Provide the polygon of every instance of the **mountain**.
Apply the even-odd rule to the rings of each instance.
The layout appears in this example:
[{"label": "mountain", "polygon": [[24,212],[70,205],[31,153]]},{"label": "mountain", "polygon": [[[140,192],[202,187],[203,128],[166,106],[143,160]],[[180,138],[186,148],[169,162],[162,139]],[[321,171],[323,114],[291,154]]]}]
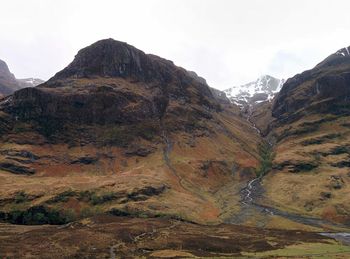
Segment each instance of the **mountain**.
[{"label": "mountain", "polygon": [[20,89],[20,87],[17,82],[15,77],[10,71],[7,65],[4,61],[0,60],[0,95],[6,95],[10,94],[19,89]]},{"label": "mountain", "polygon": [[281,89],[284,83],[284,79],[278,79],[268,75],[263,75],[255,81],[239,86],[234,86],[225,90],[224,91],[228,97],[231,101],[231,102],[236,104],[242,108],[247,107],[268,101],[271,101],[274,97]]},{"label": "mountain", "polygon": [[222,91],[209,86],[204,78],[199,76],[193,71],[188,71],[188,74],[194,79],[200,83],[208,86],[213,96],[220,104],[225,105],[230,105],[231,102],[230,101],[227,96],[225,92]]},{"label": "mountain", "polygon": [[[37,222],[37,213],[45,215],[39,222],[61,223],[99,214],[110,214],[134,217],[142,216],[153,217],[167,217],[202,223],[216,223],[225,221],[240,205],[240,187],[255,176],[255,171],[259,164],[258,145],[261,141],[259,136],[247,121],[224,106],[213,95],[207,84],[183,68],[175,66],[173,62],[141,51],[126,43],[109,39],[97,42],[79,51],[71,63],[46,82],[36,87],[21,89],[0,102],[0,175],[6,177],[7,181],[0,181],[1,199],[6,199],[6,205],[1,207],[0,218],[12,223],[23,223],[23,218],[15,215],[33,215],[26,219],[25,223]],[[31,201],[16,204],[18,193]]]},{"label": "mountain", "polygon": [[289,256],[306,257],[314,255],[346,257],[350,250],[347,246],[350,217],[349,196],[350,120],[349,89],[350,58],[346,48],[333,54],[312,69],[287,80],[278,94],[272,98],[284,81],[265,76],[246,87],[250,96],[242,97],[241,108],[249,108],[248,116],[228,100],[224,92],[209,87],[205,80],[195,73],[174,65],[171,61],[144,52],[126,43],[105,38],[79,51],[72,62],[49,80],[37,86],[21,89],[0,100],[0,253],[0,257],[127,257],[164,258],[187,257],[252,257],[257,258]]},{"label": "mountain", "polygon": [[11,73],[7,65],[4,61],[0,60],[0,98],[4,96],[9,95],[18,90],[22,88],[29,87],[33,87],[38,85],[44,82],[43,80],[35,78],[20,79],[16,79],[14,75]]},{"label": "mountain", "polygon": [[345,224],[350,223],[350,206],[347,199],[350,188],[349,160],[350,156],[350,132],[349,128],[350,114],[350,56],[347,47],[332,54],[313,68],[288,79],[270,107],[264,106],[252,113],[252,120],[264,131],[271,143],[275,143],[272,170],[264,177],[263,184],[266,191],[266,202],[272,206],[281,208],[286,211],[295,212]]},{"label": "mountain", "polygon": [[227,96],[225,92],[214,88],[210,87],[210,89],[215,99],[216,98],[221,104],[226,105],[232,104],[231,103],[231,102],[229,98]]},{"label": "mountain", "polygon": [[17,81],[20,87],[23,88],[30,87],[34,87],[41,84],[45,82],[44,80],[37,78],[26,78],[24,79],[17,79]]}]

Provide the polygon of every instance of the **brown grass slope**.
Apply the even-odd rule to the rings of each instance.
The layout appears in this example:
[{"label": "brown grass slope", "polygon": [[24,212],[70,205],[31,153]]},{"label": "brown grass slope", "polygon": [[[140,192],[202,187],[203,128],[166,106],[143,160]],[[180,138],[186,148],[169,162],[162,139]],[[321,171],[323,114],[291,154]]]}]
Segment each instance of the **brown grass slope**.
[{"label": "brown grass slope", "polygon": [[[167,219],[136,219],[99,216],[63,226],[21,226],[11,227],[7,224],[0,224],[0,256],[6,258],[21,258],[25,257],[48,258],[286,258],[282,256],[293,256],[293,258],[312,258],[322,255],[326,258],[347,258],[350,254],[349,247],[340,245],[332,240],[314,233],[299,231],[266,230],[232,225],[204,226]],[[18,244],[21,244],[21,249],[18,249]]]},{"label": "brown grass slope", "polygon": [[[268,115],[269,111],[263,109],[255,113],[256,123],[263,128],[268,128],[268,138],[275,142],[274,152],[275,156],[272,170],[264,179],[263,184],[266,191],[265,196],[265,203],[302,214],[319,217],[333,221],[348,224],[350,220],[350,205],[349,201],[350,193],[350,130],[349,126],[350,106],[350,57],[345,48],[329,57],[314,68],[288,80],[274,102],[272,109],[272,116]],[[261,120],[266,114],[270,119]]]},{"label": "brown grass slope", "polygon": [[136,217],[170,217],[205,223],[221,223],[225,214],[236,210],[239,203],[239,191],[246,181],[254,176],[259,160],[257,148],[260,139],[250,125],[238,115],[234,107],[221,105],[213,96],[208,87],[191,76],[184,69],[177,67],[171,62],[152,55],[148,55],[125,43],[110,39],[100,41],[80,51],[70,65],[47,82],[38,87],[23,89],[0,101],[0,217],[5,221],[22,224],[63,223],[93,215],[106,213]]}]

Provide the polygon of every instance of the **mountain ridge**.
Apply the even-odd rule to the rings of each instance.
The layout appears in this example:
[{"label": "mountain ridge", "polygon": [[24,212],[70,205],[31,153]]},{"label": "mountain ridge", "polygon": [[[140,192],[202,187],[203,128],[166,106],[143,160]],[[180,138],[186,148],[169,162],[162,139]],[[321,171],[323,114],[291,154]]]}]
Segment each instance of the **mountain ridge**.
[{"label": "mountain ridge", "polygon": [[229,88],[224,91],[233,104],[234,103],[239,106],[243,109],[266,101],[270,102],[282,88],[285,81],[284,79],[278,79],[273,77],[269,75],[262,75],[256,80],[240,86],[236,86]]}]

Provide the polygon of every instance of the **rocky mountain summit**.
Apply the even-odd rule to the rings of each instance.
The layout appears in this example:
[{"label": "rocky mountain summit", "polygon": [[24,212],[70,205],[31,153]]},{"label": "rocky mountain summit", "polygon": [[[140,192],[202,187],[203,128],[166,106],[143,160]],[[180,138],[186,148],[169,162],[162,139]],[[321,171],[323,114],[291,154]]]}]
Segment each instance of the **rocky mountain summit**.
[{"label": "rocky mountain summit", "polygon": [[[78,52],[73,62],[66,68],[58,73],[46,83],[36,88],[29,88],[16,92],[12,98],[12,102],[7,105],[7,109],[21,118],[28,119],[43,117],[58,120],[65,120],[69,118],[71,122],[104,124],[113,123],[134,123],[143,121],[147,119],[162,119],[167,112],[187,112],[203,116],[209,116],[210,110],[220,109],[219,104],[212,99],[212,94],[207,86],[195,80],[183,69],[175,66],[172,62],[153,55],[147,55],[141,51],[125,43],[107,39],[98,42]],[[31,110],[28,105],[38,107]],[[174,105],[180,101],[183,105]],[[184,104],[195,105],[192,107]],[[123,80],[129,80],[126,84]]]},{"label": "rocky mountain summit", "polygon": [[224,91],[232,103],[236,104],[242,108],[246,108],[250,106],[258,104],[263,102],[270,101],[274,98],[277,93],[281,90],[285,80],[281,79],[278,79],[268,75],[263,75],[257,79],[257,80],[240,86],[236,86],[229,88]]}]

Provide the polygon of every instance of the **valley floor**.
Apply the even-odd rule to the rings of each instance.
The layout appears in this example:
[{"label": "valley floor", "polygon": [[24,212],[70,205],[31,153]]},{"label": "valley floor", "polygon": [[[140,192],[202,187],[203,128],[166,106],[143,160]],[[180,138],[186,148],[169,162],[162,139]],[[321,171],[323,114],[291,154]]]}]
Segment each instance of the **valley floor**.
[{"label": "valley floor", "polygon": [[60,226],[49,225],[33,226],[24,226],[5,224],[0,224],[0,258],[20,258],[24,257],[37,258],[147,258],[180,258],[207,257],[214,258],[218,257],[229,258],[283,258],[287,257],[300,258],[350,258],[350,247],[341,244],[334,240],[316,233],[302,231],[263,229],[226,224],[214,226],[207,226],[161,218],[128,218],[109,216],[100,216]]}]

